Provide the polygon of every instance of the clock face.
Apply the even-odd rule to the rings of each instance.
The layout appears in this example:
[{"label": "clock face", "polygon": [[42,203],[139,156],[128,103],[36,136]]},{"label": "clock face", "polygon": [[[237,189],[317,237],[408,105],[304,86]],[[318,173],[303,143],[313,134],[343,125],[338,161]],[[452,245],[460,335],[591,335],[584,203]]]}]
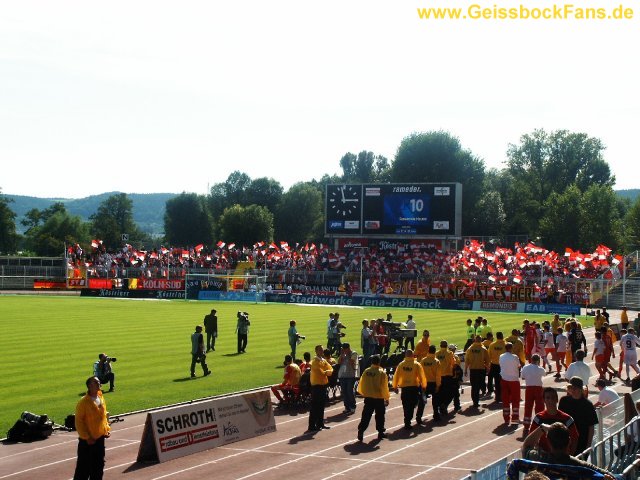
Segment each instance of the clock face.
[{"label": "clock face", "polygon": [[357,186],[341,185],[329,186],[327,194],[328,210],[336,218],[347,218],[360,217],[360,190]]}]

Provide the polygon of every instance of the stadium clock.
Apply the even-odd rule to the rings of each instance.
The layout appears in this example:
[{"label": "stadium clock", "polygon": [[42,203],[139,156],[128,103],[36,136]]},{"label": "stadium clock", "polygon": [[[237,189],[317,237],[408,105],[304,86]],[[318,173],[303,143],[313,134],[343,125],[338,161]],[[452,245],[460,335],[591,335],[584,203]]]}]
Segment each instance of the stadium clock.
[{"label": "stadium clock", "polygon": [[329,185],[327,191],[327,197],[328,213],[334,218],[360,218],[361,198],[361,190],[360,186],[350,185]]}]

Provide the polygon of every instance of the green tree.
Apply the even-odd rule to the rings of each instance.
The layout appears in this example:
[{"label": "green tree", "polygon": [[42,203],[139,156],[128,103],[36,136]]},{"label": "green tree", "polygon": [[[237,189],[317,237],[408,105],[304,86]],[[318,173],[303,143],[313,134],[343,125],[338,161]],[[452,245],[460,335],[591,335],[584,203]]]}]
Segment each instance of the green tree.
[{"label": "green tree", "polygon": [[624,225],[623,230],[625,249],[628,252],[640,249],[640,196],[638,196],[635,201],[626,213],[624,220]]},{"label": "green tree", "polygon": [[369,151],[361,151],[357,156],[350,152],[346,153],[340,160],[340,165],[343,171],[342,181],[346,183],[383,183],[389,181],[391,168],[388,159],[381,155],[377,155]]},{"label": "green tree", "polygon": [[216,184],[210,189],[209,204],[210,212],[215,220],[221,215],[226,208],[237,204],[243,206],[247,205],[247,192],[252,182],[250,177],[246,174],[239,171],[235,171],[230,174],[225,182]]},{"label": "green tree", "polygon": [[66,246],[77,243],[89,243],[88,224],[82,221],[79,216],[70,215],[63,203],[57,202],[44,210],[31,209],[22,224],[28,227],[25,233],[25,240],[27,249],[41,256],[60,256],[64,254]]},{"label": "green tree", "polygon": [[618,205],[618,199],[612,188],[608,185],[591,184],[582,195],[582,211],[584,216],[582,223],[581,241],[580,246],[584,251],[593,251],[600,244],[604,244],[616,251],[622,245],[621,226]]},{"label": "green tree", "polygon": [[0,188],[0,254],[4,254],[15,253],[16,249],[18,236],[16,232],[16,226],[15,222],[16,214],[10,209],[9,204],[12,200],[5,198]]},{"label": "green tree", "polygon": [[301,243],[319,240],[323,233],[323,207],[322,194],[318,187],[309,183],[296,183],[284,194],[276,215],[276,235],[278,239],[283,239],[289,242],[297,242]]},{"label": "green tree", "polygon": [[481,218],[477,213],[477,204],[481,197],[485,172],[484,162],[469,151],[462,148],[459,139],[444,131],[433,131],[424,133],[414,133],[403,139],[398,149],[395,160],[391,168],[391,182],[459,182],[463,185],[462,216],[462,224],[463,232],[474,232],[479,228],[474,219]]},{"label": "green tree", "polygon": [[248,205],[253,204],[260,205],[266,207],[270,212],[275,213],[277,207],[281,200],[283,193],[283,188],[281,184],[272,178],[263,177],[252,180],[250,184],[246,189],[246,202]]},{"label": "green tree", "polygon": [[206,198],[195,193],[184,193],[167,201],[164,219],[165,239],[169,244],[174,245],[192,246],[200,243],[211,244],[213,240],[213,224],[210,218],[207,205]]},{"label": "green tree", "polygon": [[570,185],[564,192],[560,193],[553,192],[543,205],[544,215],[540,221],[540,234],[542,238],[542,242],[547,249],[559,251],[563,251],[566,246],[573,248],[581,248],[581,234],[583,230],[583,223],[584,215],[582,207],[582,195],[579,189],[576,185]]},{"label": "green tree", "polygon": [[139,229],[133,220],[133,203],[125,193],[118,193],[110,196],[100,204],[96,212],[89,217],[91,224],[91,231],[94,236],[102,241],[105,246],[112,249],[122,246],[122,234],[127,234],[129,237],[128,243],[135,244],[150,243],[150,237]]},{"label": "green tree", "polygon": [[[573,133],[566,130],[561,130],[548,133],[543,130],[536,130],[530,134],[522,135],[518,145],[509,145],[507,153],[507,170],[515,182],[512,188],[517,192],[516,197],[521,196],[532,201],[527,207],[527,213],[532,218],[529,222],[531,230],[527,233],[533,234],[537,229],[538,223],[545,213],[544,205],[552,193],[562,194],[567,186],[575,184],[582,193],[592,185],[612,186],[615,181],[602,154],[605,147],[600,140],[583,133]],[[506,208],[507,213],[515,207]]]},{"label": "green tree", "polygon": [[251,245],[260,240],[272,241],[274,232],[273,227],[273,214],[265,207],[254,205],[250,205],[245,207],[240,205],[233,205],[225,210],[218,220],[219,234],[220,238],[229,243],[234,243],[245,246]]}]

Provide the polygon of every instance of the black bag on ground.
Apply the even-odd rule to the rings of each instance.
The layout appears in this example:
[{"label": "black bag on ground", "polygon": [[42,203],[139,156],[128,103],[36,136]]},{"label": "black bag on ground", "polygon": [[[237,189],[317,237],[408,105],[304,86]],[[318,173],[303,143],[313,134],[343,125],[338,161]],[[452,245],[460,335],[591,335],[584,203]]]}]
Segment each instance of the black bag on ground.
[{"label": "black bag on ground", "polygon": [[71,431],[75,431],[76,430],[75,425],[75,414],[71,414],[66,417],[64,422],[64,426]]},{"label": "black bag on ground", "polygon": [[53,422],[49,420],[48,415],[37,415],[24,411],[20,418],[8,432],[7,435],[7,440],[14,442],[29,442],[37,440],[42,440],[48,438],[53,432]]}]

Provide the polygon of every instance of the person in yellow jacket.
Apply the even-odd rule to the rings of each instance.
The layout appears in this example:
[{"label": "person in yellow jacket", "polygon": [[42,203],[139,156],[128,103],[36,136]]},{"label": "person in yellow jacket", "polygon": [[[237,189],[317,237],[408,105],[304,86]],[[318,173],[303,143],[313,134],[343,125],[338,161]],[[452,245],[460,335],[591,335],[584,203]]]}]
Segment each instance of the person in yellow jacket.
[{"label": "person in yellow jacket", "polygon": [[419,395],[416,416],[416,420],[418,424],[423,424],[422,418],[428,397],[432,397],[433,417],[436,422],[441,418],[439,411],[440,400],[439,399],[439,392],[441,385],[441,368],[440,361],[435,357],[436,351],[435,345],[429,346],[429,353],[420,361],[426,377],[426,387],[421,395]]},{"label": "person in yellow jacket", "polygon": [[454,354],[449,350],[449,346],[447,340],[442,340],[440,343],[440,349],[436,352],[435,357],[439,360],[441,368],[441,385],[439,399],[439,411],[441,415],[447,415],[447,409],[449,404],[454,399],[457,387],[456,383],[453,376],[453,371],[455,364]]},{"label": "person in yellow jacket", "polygon": [[108,423],[106,403],[100,389],[101,385],[98,377],[89,377],[86,381],[87,393],[81,398],[76,407],[75,414],[75,424],[79,439],[77,451],[77,461],[73,480],[96,479],[102,479],[105,461],[105,438],[110,437],[110,427]]},{"label": "person in yellow jacket", "polygon": [[429,330],[424,330],[422,337],[418,343],[415,349],[414,354],[419,363],[427,354],[429,349],[430,343],[430,335]]},{"label": "person in yellow jacket", "polygon": [[620,314],[621,328],[624,329],[628,329],[629,327],[629,323],[628,310],[626,306],[623,306]]},{"label": "person in yellow jacket", "polygon": [[524,366],[526,362],[524,344],[520,338],[518,329],[512,329],[512,335],[506,338],[505,341],[512,343],[512,353],[518,356],[522,366]]},{"label": "person in yellow jacket", "polygon": [[499,360],[501,355],[506,352],[506,346],[502,332],[496,332],[496,340],[489,346],[488,351],[491,363],[488,378],[488,393],[495,393],[494,402],[501,402],[501,386],[500,365]]},{"label": "person in yellow jacket", "polygon": [[372,414],[375,412],[376,429],[378,432],[378,439],[380,440],[386,437],[385,430],[385,414],[386,406],[388,406],[390,395],[388,384],[388,377],[384,370],[380,367],[380,356],[376,354],[370,357],[371,366],[364,371],[358,383],[358,392],[364,399],[364,405],[361,420],[358,426],[358,432],[357,437],[359,441],[363,441],[364,433],[369,425]]},{"label": "person in yellow jacket", "polygon": [[397,366],[393,376],[392,386],[395,393],[398,393],[398,388],[402,388],[401,398],[404,414],[404,428],[408,430],[412,428],[411,421],[418,402],[419,389],[426,386],[426,378],[421,364],[416,361],[413,351],[409,349],[405,351],[405,359],[401,362]]},{"label": "person in yellow jacket", "polygon": [[480,392],[485,386],[485,378],[490,368],[490,361],[488,351],[482,344],[479,334],[475,339],[474,343],[469,347],[465,353],[465,377],[470,371],[471,397],[475,408],[479,407]]},{"label": "person in yellow jacket", "polygon": [[329,377],[333,374],[333,368],[324,357],[324,350],[322,345],[317,345],[315,348],[316,355],[311,362],[310,372],[311,394],[311,400],[308,429],[306,433],[310,433],[331,428],[324,424],[324,417],[325,403],[327,395],[326,391]]}]

